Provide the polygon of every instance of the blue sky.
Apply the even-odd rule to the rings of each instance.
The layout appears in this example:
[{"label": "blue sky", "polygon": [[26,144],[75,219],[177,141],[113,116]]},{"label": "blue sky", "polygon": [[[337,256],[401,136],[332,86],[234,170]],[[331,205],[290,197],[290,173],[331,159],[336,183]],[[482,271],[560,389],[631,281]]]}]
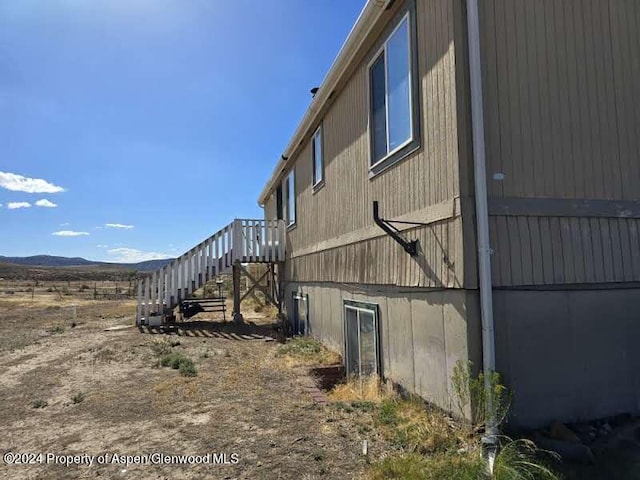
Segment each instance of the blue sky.
[{"label": "blue sky", "polygon": [[0,1],[0,255],[17,256],[44,254],[82,257],[110,261],[134,261],[178,255],[235,218],[262,218],[256,199],[311,100],[309,89],[320,84],[364,4],[365,0],[6,0]]}]

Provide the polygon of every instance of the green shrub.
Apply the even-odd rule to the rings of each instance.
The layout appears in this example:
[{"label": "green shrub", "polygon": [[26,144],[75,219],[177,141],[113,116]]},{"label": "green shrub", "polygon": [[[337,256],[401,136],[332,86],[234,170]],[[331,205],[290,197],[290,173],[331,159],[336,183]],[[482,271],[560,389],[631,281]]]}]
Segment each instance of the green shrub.
[{"label": "green shrub", "polygon": [[162,357],[160,360],[160,365],[164,367],[169,367],[173,369],[177,369],[184,376],[196,376],[198,372],[193,361],[189,358],[180,353],[176,352],[170,352]]},{"label": "green shrub", "polygon": [[187,358],[180,362],[179,367],[179,373],[184,376],[189,377],[193,377],[197,376],[198,372],[192,360]]},{"label": "green shrub", "polygon": [[78,404],[83,402],[86,397],[86,394],[82,392],[78,392],[78,393],[74,395],[71,399],[73,403],[74,404]]},{"label": "green shrub", "polygon": [[[472,376],[472,363],[459,360],[454,367],[451,381],[455,394],[455,406],[462,417],[466,417],[467,407],[471,414],[471,428],[475,433],[483,430],[489,418],[489,412],[487,406],[487,392],[484,372],[480,372],[477,376]],[[512,391],[502,384],[501,377],[498,372],[492,372],[489,381],[491,388],[490,399],[493,405],[496,426],[500,425],[506,417],[510,407],[512,398]]]},{"label": "green shrub", "polygon": [[32,407],[36,409],[44,408],[44,407],[48,406],[48,402],[45,400],[41,399],[37,399],[32,403]]}]

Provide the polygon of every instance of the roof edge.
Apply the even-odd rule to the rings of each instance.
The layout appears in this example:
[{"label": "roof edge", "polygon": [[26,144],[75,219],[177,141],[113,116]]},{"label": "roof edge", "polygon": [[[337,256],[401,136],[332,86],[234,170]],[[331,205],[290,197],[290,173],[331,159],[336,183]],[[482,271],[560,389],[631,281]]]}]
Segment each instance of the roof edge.
[{"label": "roof edge", "polygon": [[352,62],[356,54],[383,13],[394,0],[368,0],[322,82],[319,89],[295,131],[289,143],[274,169],[270,178],[264,187],[258,199],[258,204],[263,207],[274,188],[280,176],[290,165],[293,161],[293,153],[302,139],[315,122],[319,113],[328,101],[330,96]]}]

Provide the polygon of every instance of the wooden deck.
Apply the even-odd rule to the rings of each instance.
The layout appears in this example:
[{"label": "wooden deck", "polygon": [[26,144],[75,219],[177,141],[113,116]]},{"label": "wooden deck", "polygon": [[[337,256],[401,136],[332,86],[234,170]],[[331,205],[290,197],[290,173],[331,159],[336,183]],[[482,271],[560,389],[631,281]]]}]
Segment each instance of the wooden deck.
[{"label": "wooden deck", "polygon": [[180,302],[217,275],[230,272],[235,262],[246,263],[275,263],[284,261],[285,229],[284,220],[244,219],[237,219],[157,271],[151,272],[138,282],[138,301],[136,319],[138,325],[148,322],[149,317],[155,314],[162,315],[174,309]]}]

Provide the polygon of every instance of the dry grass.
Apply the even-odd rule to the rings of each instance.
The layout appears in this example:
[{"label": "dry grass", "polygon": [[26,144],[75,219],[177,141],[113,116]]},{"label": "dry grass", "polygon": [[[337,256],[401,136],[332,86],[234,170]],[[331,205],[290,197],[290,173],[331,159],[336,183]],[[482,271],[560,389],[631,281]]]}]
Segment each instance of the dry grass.
[{"label": "dry grass", "polygon": [[327,398],[333,402],[370,402],[378,404],[385,400],[394,398],[395,394],[386,387],[380,380],[378,376],[370,376],[368,377],[353,377],[342,383],[337,385],[328,393]]},{"label": "dry grass", "polygon": [[338,353],[328,349],[318,341],[309,337],[298,337],[288,341],[285,345],[281,346],[276,353],[276,356],[281,358],[283,364],[290,367],[321,365],[333,365],[341,363],[341,357]]},{"label": "dry grass", "polygon": [[433,407],[427,406],[421,399],[413,398],[406,400],[391,398],[385,400],[381,403],[377,422],[388,439],[406,451],[427,454],[447,451],[468,445],[469,439],[464,430],[451,418],[442,411]]}]

